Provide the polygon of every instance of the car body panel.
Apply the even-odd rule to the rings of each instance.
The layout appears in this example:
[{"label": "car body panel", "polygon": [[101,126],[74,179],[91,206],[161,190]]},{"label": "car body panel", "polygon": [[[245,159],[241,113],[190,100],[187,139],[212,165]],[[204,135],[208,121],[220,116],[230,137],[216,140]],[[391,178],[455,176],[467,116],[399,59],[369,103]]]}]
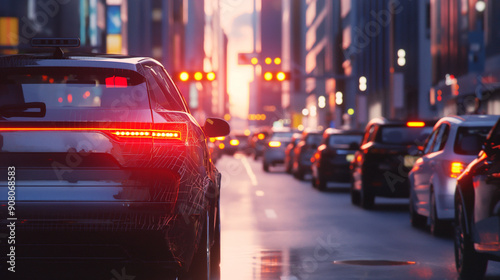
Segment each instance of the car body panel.
[{"label": "car body panel", "polygon": [[[438,151],[435,144],[432,148],[425,147],[425,149],[433,149],[421,157],[410,172],[411,182],[411,190],[413,194],[414,209],[421,215],[425,216],[429,216],[430,210],[430,205],[431,187],[436,199],[436,213],[438,218],[442,220],[451,220],[454,216],[454,197],[456,182],[456,175],[450,174],[450,167],[453,162],[462,163],[465,167],[478,156],[476,155],[467,155],[459,154],[454,151],[457,145],[459,129],[466,128],[478,128],[485,127],[484,132],[489,131],[498,119],[498,116],[477,115],[479,116],[455,116],[445,117],[438,121],[434,128],[437,136],[435,142],[439,142],[440,135],[444,129],[448,129],[448,134],[447,139],[443,141],[443,144]],[[433,145],[429,140],[427,146]]]},{"label": "car body panel", "polygon": [[[5,171],[0,176],[0,210],[2,230],[6,230],[9,178],[7,170],[13,168],[16,186],[16,214],[23,220],[15,226],[19,235],[48,247],[53,240],[41,238],[43,232],[57,231],[63,233],[65,242],[72,244],[80,242],[75,236],[83,232],[98,239],[105,236],[107,241],[122,247],[139,247],[124,236],[155,237],[147,242],[152,255],[142,254],[136,257],[149,261],[162,262],[178,269],[188,269],[202,234],[205,213],[210,213],[211,231],[215,231],[221,176],[211,161],[204,130],[195,120],[174,83],[159,63],[149,58],[105,57],[94,56],[57,59],[44,56],[20,56],[0,57],[2,73],[8,73],[11,66],[14,73],[26,73],[22,86],[27,98],[36,98],[36,87],[71,87],[71,91],[61,91],[62,97],[57,98],[58,90],[45,93],[46,114],[35,117],[0,117],[0,168]],[[0,100],[0,105],[26,103],[5,95]],[[128,73],[134,76],[121,76],[129,82],[118,84],[114,73]],[[38,74],[51,66],[54,81]],[[110,71],[105,83],[95,82],[92,77],[105,78],[98,75]],[[139,132],[143,135],[164,132],[156,137],[139,137]],[[170,101],[178,110],[167,109]],[[36,77],[44,77],[42,81],[29,82]],[[139,80],[138,86],[131,84],[133,79]],[[74,83],[64,83],[68,80],[74,79]],[[26,252],[25,257],[33,256]]]}]

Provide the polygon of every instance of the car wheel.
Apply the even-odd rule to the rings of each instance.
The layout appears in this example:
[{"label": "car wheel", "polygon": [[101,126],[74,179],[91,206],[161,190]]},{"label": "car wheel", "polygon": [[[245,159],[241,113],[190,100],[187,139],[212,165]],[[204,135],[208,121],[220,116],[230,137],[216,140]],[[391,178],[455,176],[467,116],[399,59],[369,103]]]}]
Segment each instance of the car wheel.
[{"label": "car wheel", "polygon": [[299,180],[301,181],[304,180],[304,175],[303,171],[300,170],[300,167],[299,170],[296,172],[295,177]]},{"label": "car wheel", "polygon": [[360,206],[364,209],[372,209],[374,205],[375,196],[367,191],[363,182],[362,184],[360,194]]},{"label": "car wheel", "polygon": [[265,172],[269,172],[269,166],[270,168],[269,164],[264,161],[263,165],[263,169]]},{"label": "car wheel", "polygon": [[289,162],[285,162],[286,170],[285,168],[286,173],[291,174],[292,172],[292,167],[290,163]]},{"label": "car wheel", "polygon": [[456,203],[455,212],[455,224],[454,245],[456,269],[461,279],[483,279],[486,272],[488,261],[483,255],[479,254],[475,251],[473,243],[469,234],[466,233],[466,222],[464,208],[460,199],[458,199]]},{"label": "car wheel", "polygon": [[321,174],[318,174],[318,177],[316,179],[316,185],[319,190],[322,191],[326,190],[327,183],[325,179],[323,178],[322,178]]},{"label": "car wheel", "polygon": [[210,217],[208,211],[205,214],[205,223],[199,245],[197,250],[193,258],[193,260],[189,269],[188,277],[184,279],[194,280],[209,280],[211,273],[210,269],[211,267],[211,254],[209,230]]},{"label": "car wheel", "polygon": [[359,205],[360,203],[360,196],[359,192],[357,192],[354,188],[354,180],[355,179],[351,178],[351,185],[350,189],[351,203],[354,205]]},{"label": "car wheel", "polygon": [[446,223],[443,221],[438,219],[437,214],[437,209],[435,195],[434,191],[431,188],[430,201],[430,205],[431,209],[430,210],[429,219],[430,231],[432,235],[437,236],[441,236],[445,235],[446,231]]},{"label": "car wheel", "polygon": [[418,213],[414,207],[414,202],[413,195],[410,194],[409,209],[410,217],[410,221],[412,226],[418,228],[423,228],[426,224],[427,220],[426,217],[419,214]]},{"label": "car wheel", "polygon": [[221,251],[221,239],[220,216],[220,203],[218,203],[218,208],[216,216],[216,223],[214,231],[213,242],[213,244],[211,248],[210,257],[210,271],[212,279],[220,279],[220,273]]}]

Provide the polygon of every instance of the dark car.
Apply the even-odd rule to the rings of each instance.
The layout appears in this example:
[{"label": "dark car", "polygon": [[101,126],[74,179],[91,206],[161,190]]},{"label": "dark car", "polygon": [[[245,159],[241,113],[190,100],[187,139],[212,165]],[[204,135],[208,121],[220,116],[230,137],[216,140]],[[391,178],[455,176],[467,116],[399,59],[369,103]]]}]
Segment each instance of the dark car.
[{"label": "dark car", "polygon": [[[211,162],[206,137],[228,135],[230,126],[222,119],[208,118],[203,128],[194,120],[183,97],[162,65],[154,59],[143,57],[125,57],[101,55],[64,55],[58,47],[54,54],[25,54],[0,57],[0,149],[1,181],[12,183],[0,185],[0,233],[5,234],[7,223],[15,223],[15,231],[23,259],[40,258],[44,260],[63,255],[63,261],[93,259],[108,259],[161,264],[184,276],[184,270],[195,279],[206,279],[212,268],[212,274],[218,270],[220,258],[219,194],[221,175]],[[79,42],[78,39],[48,39],[38,40],[40,45],[48,44],[65,46],[66,42]],[[7,242],[3,242],[1,252],[6,252]],[[10,210],[11,219],[17,217],[17,222],[6,218]],[[27,248],[21,244],[37,244]],[[2,258],[2,269],[6,269]]]},{"label": "dark car", "polygon": [[217,137],[215,142],[216,146],[217,152],[220,155],[228,155],[232,156],[233,155],[238,151],[239,147],[239,143],[240,143],[238,139],[231,135],[227,135],[229,136],[221,137]]},{"label": "dark car", "polygon": [[254,132],[250,138],[250,142],[249,143],[251,148],[253,152],[254,158],[256,160],[263,155],[264,150],[267,144],[267,140],[269,136],[270,133],[267,128],[261,128]]},{"label": "dark car", "polygon": [[292,173],[293,163],[294,153],[294,149],[297,145],[301,139],[302,135],[301,133],[295,133],[292,135],[291,142],[286,146],[285,153],[285,164],[284,162],[285,167],[285,171],[290,174]]},{"label": "dark car", "polygon": [[455,235],[454,239],[456,268],[462,279],[482,279],[486,271],[488,260],[500,260],[500,193],[499,189],[500,183],[500,125],[498,121],[488,135],[484,144],[480,135],[471,134],[462,136],[463,147],[467,150],[475,149],[480,151],[478,157],[469,164],[457,179],[456,191],[454,196],[455,210],[454,220],[455,224]]},{"label": "dark car", "polygon": [[286,146],[290,143],[293,133],[289,130],[280,130],[276,131],[273,131],[270,137],[268,137],[267,147],[265,147],[263,154],[263,171],[268,172],[270,166],[275,166],[280,164],[284,164],[285,160],[285,150]]},{"label": "dark car", "polygon": [[249,136],[243,133],[235,133],[233,138],[237,140],[237,142],[233,141],[235,143],[237,143],[237,150],[247,155],[250,155],[252,152],[252,150],[249,144]]},{"label": "dark car", "polygon": [[321,143],[322,139],[322,133],[315,131],[306,131],[302,133],[302,138],[294,149],[293,163],[292,168],[292,173],[296,179],[303,180],[306,174],[311,174],[311,158],[314,154],[316,150]]},{"label": "dark car", "polygon": [[363,134],[361,131],[345,131],[329,128],[323,133],[323,141],[312,158],[312,184],[320,190],[325,190],[328,182],[349,183],[350,181],[350,163],[354,158],[354,153],[358,150]]},{"label": "dark car", "polygon": [[355,157],[350,166],[352,174],[351,199],[353,204],[358,204],[366,209],[373,207],[376,196],[391,197],[409,197],[409,186],[408,173],[418,157],[416,155],[417,147],[423,144],[425,140],[432,130],[434,122],[388,120],[384,118],[377,118],[370,121],[366,127],[360,149],[355,153]]}]

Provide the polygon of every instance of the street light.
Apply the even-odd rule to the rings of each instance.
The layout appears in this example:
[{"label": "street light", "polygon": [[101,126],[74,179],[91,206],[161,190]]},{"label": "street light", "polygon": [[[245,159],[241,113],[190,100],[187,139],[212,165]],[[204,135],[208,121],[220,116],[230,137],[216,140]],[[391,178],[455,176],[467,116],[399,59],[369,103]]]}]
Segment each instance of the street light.
[{"label": "street light", "polygon": [[337,105],[342,105],[343,101],[343,93],[339,91],[335,94],[335,101]]},{"label": "street light", "polygon": [[302,111],[303,116],[307,116],[309,114],[309,110],[306,108],[305,107]]},{"label": "street light", "polygon": [[361,76],[359,79],[359,90],[362,91],[366,91],[367,89],[367,78],[365,76]]},{"label": "street light", "polygon": [[482,0],[480,0],[476,2],[475,7],[476,11],[480,13],[484,12],[484,11],[486,7],[486,3]]},{"label": "street light", "polygon": [[398,62],[398,65],[402,67],[403,66],[406,64],[406,57],[405,59],[406,53],[404,49],[399,49],[397,53],[398,57],[397,64]]}]

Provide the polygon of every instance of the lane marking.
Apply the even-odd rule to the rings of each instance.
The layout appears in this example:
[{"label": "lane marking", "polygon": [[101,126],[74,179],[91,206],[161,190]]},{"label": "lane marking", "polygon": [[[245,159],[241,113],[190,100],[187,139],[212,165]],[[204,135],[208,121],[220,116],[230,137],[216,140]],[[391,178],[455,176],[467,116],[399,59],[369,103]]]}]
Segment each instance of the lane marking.
[{"label": "lane marking", "polygon": [[258,184],[257,178],[256,177],[250,166],[250,165],[246,157],[243,157],[241,160],[245,168],[253,186],[257,186]]},{"label": "lane marking", "polygon": [[276,219],[277,217],[277,216],[276,212],[272,209],[265,209],[265,213],[267,217],[267,218],[272,219]]},{"label": "lane marking", "polygon": [[260,190],[258,190],[255,192],[256,196],[264,196],[264,191]]}]

